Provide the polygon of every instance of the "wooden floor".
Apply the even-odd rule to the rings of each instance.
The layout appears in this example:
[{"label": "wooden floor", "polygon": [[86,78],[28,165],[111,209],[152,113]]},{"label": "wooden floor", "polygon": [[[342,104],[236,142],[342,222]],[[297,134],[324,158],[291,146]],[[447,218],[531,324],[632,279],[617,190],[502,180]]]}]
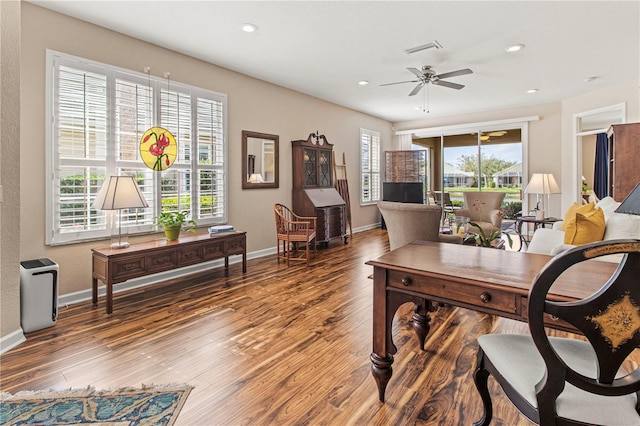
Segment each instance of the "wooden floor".
[{"label": "wooden floor", "polygon": [[[195,386],[176,424],[182,425],[468,425],[481,416],[481,403],[472,381],[471,371],[477,347],[476,336],[492,332],[526,332],[526,325],[458,308],[444,307],[434,314],[426,351],[420,350],[410,324],[411,304],[403,305],[394,322],[394,339],[399,349],[384,404],[379,402],[368,359],[372,349],[372,294],[371,267],[364,264],[389,250],[385,231],[377,229],[355,234],[347,246],[336,240],[327,250],[321,250],[311,266],[278,264],[275,255],[249,261],[247,274],[242,275],[240,263],[232,264],[228,279],[220,269],[115,295],[113,316],[106,316],[103,299],[96,308],[89,302],[62,308],[56,326],[28,334],[26,342],[0,357],[0,391],[12,392],[24,390],[78,388],[89,385],[102,389],[148,384],[187,383]],[[530,425],[495,388],[494,425]]]}]

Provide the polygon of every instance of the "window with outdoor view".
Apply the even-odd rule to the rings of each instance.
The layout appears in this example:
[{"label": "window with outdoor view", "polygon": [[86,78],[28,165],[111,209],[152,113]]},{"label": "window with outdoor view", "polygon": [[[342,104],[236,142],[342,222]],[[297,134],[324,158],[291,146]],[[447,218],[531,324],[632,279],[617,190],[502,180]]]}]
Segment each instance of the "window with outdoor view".
[{"label": "window with outdoor view", "polygon": [[360,201],[361,205],[369,204],[373,204],[380,200],[381,189],[380,176],[380,133],[368,130],[360,129],[361,170]]},{"label": "window with outdoor view", "polygon": [[[117,213],[93,209],[92,204],[105,177],[115,175],[133,175],[150,207],[143,209],[126,209],[121,212],[122,222],[130,234],[153,231],[153,219],[163,211],[188,211],[191,218],[201,225],[225,223],[227,218],[227,183],[224,176],[227,148],[226,135],[227,95],[51,51],[47,51],[48,77],[47,82],[47,117],[51,117],[47,133],[48,158],[47,201],[47,244],[59,244],[108,237],[117,221],[113,220]],[[157,171],[147,168],[140,157],[140,140],[147,128],[160,126],[172,132],[178,144],[177,158],[169,170]]]}]

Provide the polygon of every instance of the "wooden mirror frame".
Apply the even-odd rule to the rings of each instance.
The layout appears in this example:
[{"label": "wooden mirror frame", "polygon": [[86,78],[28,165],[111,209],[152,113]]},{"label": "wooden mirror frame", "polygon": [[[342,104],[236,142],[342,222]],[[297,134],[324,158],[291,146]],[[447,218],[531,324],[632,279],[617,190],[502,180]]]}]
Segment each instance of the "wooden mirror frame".
[{"label": "wooden mirror frame", "polygon": [[[242,189],[279,188],[279,136],[270,134],[242,130]],[[255,154],[250,154],[250,152],[255,152],[255,150],[250,150],[249,144],[253,142],[253,139],[273,141],[273,180],[261,182],[249,182],[249,175],[254,171],[249,169],[249,163],[251,160],[254,168],[256,163]],[[262,168],[262,158],[258,164]],[[264,172],[261,172],[262,178],[265,179]]]}]

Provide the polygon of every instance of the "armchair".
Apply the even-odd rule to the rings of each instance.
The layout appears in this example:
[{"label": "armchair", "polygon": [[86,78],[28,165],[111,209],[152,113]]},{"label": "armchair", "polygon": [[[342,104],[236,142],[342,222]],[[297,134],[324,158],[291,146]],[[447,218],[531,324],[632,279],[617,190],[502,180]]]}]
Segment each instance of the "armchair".
[{"label": "armchair", "polygon": [[[277,239],[277,248],[278,262],[282,259],[286,260],[288,267],[291,260],[306,260],[308,267],[310,256],[309,247],[313,244],[314,255],[316,251],[316,217],[304,217],[297,215],[284,205],[280,204],[275,204],[274,208],[275,216]],[[304,253],[297,253],[297,243],[305,243],[305,249]],[[283,249],[281,254],[281,243]],[[292,257],[292,252],[295,257]]]},{"label": "armchair", "polygon": [[442,215],[442,208],[437,205],[432,205],[383,201],[379,201],[377,205],[383,217],[387,227],[390,249],[390,251],[416,240],[456,243],[462,244],[462,237],[455,235],[446,235],[440,234],[440,223]]},{"label": "armchair", "polygon": [[464,208],[453,211],[456,216],[467,217],[473,222],[480,226],[485,235],[489,235],[494,232],[501,229],[502,221],[502,212],[501,208],[505,195],[503,192],[464,192]]}]

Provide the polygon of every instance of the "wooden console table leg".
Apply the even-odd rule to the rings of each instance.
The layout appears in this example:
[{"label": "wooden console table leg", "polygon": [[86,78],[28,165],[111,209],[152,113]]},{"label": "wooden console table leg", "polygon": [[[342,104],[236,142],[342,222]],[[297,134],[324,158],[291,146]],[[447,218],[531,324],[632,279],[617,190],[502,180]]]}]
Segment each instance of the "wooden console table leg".
[{"label": "wooden console table leg", "polygon": [[98,301],[98,282],[97,278],[93,277],[92,280],[92,303],[93,305],[97,305]]},{"label": "wooden console table leg", "polygon": [[113,310],[113,283],[109,281],[106,284],[106,312],[108,315],[112,314]]},{"label": "wooden console table leg", "polygon": [[247,269],[247,260],[246,249],[242,254],[242,267],[243,273],[246,273]]},{"label": "wooden console table leg", "polygon": [[225,272],[225,276],[229,276],[229,257],[227,256],[225,256],[225,266],[224,264]]},{"label": "wooden console table leg", "polygon": [[378,387],[379,399],[383,403],[385,399],[385,393],[387,385],[393,373],[392,366],[394,359],[392,355],[381,356],[373,352],[370,357],[372,364],[371,368],[372,374]]}]

